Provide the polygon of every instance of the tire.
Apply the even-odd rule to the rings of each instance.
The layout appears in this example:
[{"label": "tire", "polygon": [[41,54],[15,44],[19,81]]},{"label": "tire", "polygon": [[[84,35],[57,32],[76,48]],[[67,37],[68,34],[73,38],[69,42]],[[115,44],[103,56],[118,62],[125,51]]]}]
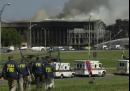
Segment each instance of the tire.
[{"label": "tire", "polygon": [[72,72],[71,78],[74,78],[75,76],[74,72],[73,74]]},{"label": "tire", "polygon": [[42,47],[41,52],[45,52],[45,51]]},{"label": "tire", "polygon": [[107,74],[106,73],[104,70],[102,73],[102,77],[103,77]]},{"label": "tire", "polygon": [[87,76],[92,77],[92,73],[91,73]]},{"label": "tire", "polygon": [[60,77],[62,80],[64,77],[64,75],[62,73]]}]

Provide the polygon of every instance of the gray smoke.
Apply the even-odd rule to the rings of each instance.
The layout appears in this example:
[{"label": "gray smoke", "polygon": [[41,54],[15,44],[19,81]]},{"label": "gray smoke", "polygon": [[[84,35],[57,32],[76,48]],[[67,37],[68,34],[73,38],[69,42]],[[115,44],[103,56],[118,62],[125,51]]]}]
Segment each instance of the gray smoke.
[{"label": "gray smoke", "polygon": [[92,10],[94,10],[98,8],[102,5],[109,7],[108,6],[108,0],[71,0],[67,3],[66,3],[63,11],[65,16],[68,15],[72,15],[72,16],[76,14],[84,13],[88,13]]},{"label": "gray smoke", "polygon": [[62,18],[63,18],[84,19],[86,18],[87,19],[90,15],[91,14],[93,18],[93,19],[97,19],[97,18],[102,20],[106,23],[113,23],[116,19],[121,18],[129,18],[129,0],[69,0],[65,5],[65,6],[62,13],[57,17]]}]

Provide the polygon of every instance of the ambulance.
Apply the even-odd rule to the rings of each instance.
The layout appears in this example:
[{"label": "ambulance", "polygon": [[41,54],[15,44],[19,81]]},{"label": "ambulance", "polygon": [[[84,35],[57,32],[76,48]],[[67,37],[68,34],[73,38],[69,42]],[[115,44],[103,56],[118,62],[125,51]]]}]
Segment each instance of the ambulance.
[{"label": "ambulance", "polygon": [[123,75],[129,75],[129,60],[121,59],[123,60],[118,60],[117,66],[117,70],[116,74],[123,74],[121,75],[125,74]]},{"label": "ambulance", "polygon": [[102,63],[98,62],[100,61],[88,60],[75,60],[74,63],[74,71],[76,76],[105,76],[106,72],[105,68],[103,67]]},{"label": "ambulance", "polygon": [[55,70],[54,74],[55,78],[65,78],[72,77],[70,78],[74,77],[75,73],[74,75],[74,71],[72,71],[70,64],[71,63],[63,63],[59,62],[55,62],[53,63]]}]

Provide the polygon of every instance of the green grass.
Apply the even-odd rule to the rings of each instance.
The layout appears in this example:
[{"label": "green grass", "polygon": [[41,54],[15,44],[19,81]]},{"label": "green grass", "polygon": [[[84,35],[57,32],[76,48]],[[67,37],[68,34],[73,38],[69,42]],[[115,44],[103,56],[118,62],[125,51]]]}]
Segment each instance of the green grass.
[{"label": "green grass", "polygon": [[[115,68],[117,63],[117,60],[120,59],[121,59],[122,50],[98,50],[97,53],[97,58],[95,59],[91,57],[91,59],[98,60],[102,63],[103,63],[104,67],[109,68]],[[77,59],[81,60],[85,60],[88,59],[88,54],[87,49],[86,51],[76,52],[60,52],[60,57],[62,62],[68,62],[72,64],[73,65],[74,60],[79,60]],[[11,54],[12,53],[4,54],[0,55],[0,62],[6,61],[8,56],[10,55],[13,55],[15,60],[18,60],[16,61],[20,60],[21,57],[19,51],[15,52],[14,52]],[[41,53],[42,52],[36,53],[26,51],[24,52],[23,50],[23,55],[25,56],[30,54],[44,56],[46,55]],[[125,54],[128,58],[129,52],[128,50],[125,50]],[[57,52],[53,52],[55,53],[52,53],[52,56],[57,56]]]},{"label": "green grass", "polygon": [[93,84],[88,84],[89,79],[87,78],[74,79],[62,80],[58,80],[56,83],[57,86],[55,90],[53,91],[128,91],[128,77],[112,76],[108,76],[104,78],[96,78],[95,83]]},{"label": "green grass", "polygon": [[[107,50],[104,51],[103,49],[102,51],[98,51],[97,54],[97,61],[98,60],[102,62],[104,66],[108,68],[111,67],[115,67],[116,65],[117,60],[120,59],[121,59],[121,55],[122,51],[120,50],[115,50],[111,51]],[[73,63],[74,60],[77,60],[80,59],[78,60],[83,59],[88,59],[88,53],[86,52],[70,52],[72,53],[68,52],[61,52],[61,57],[62,61],[67,62]],[[127,56],[129,55],[129,51],[126,50],[125,53],[126,57]],[[96,60],[96,59],[92,58],[92,59]]]},{"label": "green grass", "polygon": [[[8,57],[9,55],[13,55],[14,59],[17,61],[19,61],[19,59],[21,59],[21,55],[19,51],[14,51],[9,53],[4,53],[0,55],[0,62],[8,60]],[[43,53],[42,52],[32,52],[32,51],[29,51],[27,50],[26,51],[24,50],[22,51],[22,54],[23,56],[27,57],[27,55],[41,55],[42,54],[43,55]],[[44,54],[45,55],[45,54]]]},{"label": "green grass", "polygon": [[[56,79],[55,82],[55,89],[51,90],[54,91],[129,91],[129,77],[127,76],[107,76],[105,77],[96,77],[95,79],[95,83],[93,84],[89,84],[89,78],[86,77],[82,78],[78,78],[70,79],[72,78],[66,79],[68,78],[64,79]],[[0,86],[0,91],[8,91],[7,84],[4,84]],[[34,84],[32,90],[27,90],[30,91],[36,91]],[[38,90],[40,91],[45,91],[44,88],[44,86],[43,89]]]},{"label": "green grass", "polygon": [[[82,78],[66,79],[56,79],[55,82],[56,88],[52,91],[129,91],[129,77],[127,76],[118,76],[108,75],[105,77],[96,77],[95,83],[93,84],[89,84],[89,78],[85,77],[86,78]],[[116,64],[117,60],[121,58],[121,56],[122,50],[115,50],[111,51],[107,50],[97,51],[97,60],[98,60],[103,63],[103,64],[107,69],[107,73],[111,73],[115,72]],[[73,61],[79,59],[88,59],[88,52],[86,51],[82,52],[60,52],[60,57],[62,62],[71,62],[69,63],[73,64]],[[4,54],[0,55],[1,59],[0,61],[4,61],[7,60],[8,55],[14,55],[14,58],[18,61],[20,57],[20,53],[19,52],[15,52],[12,54]],[[0,91],[8,91],[7,84],[5,81],[2,85],[0,80]],[[129,55],[129,51],[127,50],[125,50],[125,55],[127,56]],[[31,91],[36,91],[34,84]],[[25,52],[24,51],[24,55],[27,55],[31,53]],[[57,53],[56,53],[51,54],[57,56]],[[42,53],[37,53],[34,55],[38,55]],[[31,54],[33,54],[32,52]],[[92,59],[94,59],[93,57]],[[40,91],[42,91],[41,89]]]}]

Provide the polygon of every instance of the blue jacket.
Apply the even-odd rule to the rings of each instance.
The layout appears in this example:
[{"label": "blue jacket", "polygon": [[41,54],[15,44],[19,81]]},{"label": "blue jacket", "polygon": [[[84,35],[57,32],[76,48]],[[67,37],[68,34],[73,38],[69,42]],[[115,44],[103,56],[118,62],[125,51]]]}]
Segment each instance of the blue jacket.
[{"label": "blue jacket", "polygon": [[20,75],[24,76],[28,76],[29,74],[29,70],[27,65],[25,64],[27,63],[21,62],[18,66],[20,70]]},{"label": "blue jacket", "polygon": [[44,68],[43,72],[44,70],[44,73],[46,79],[53,78],[54,78],[54,67],[52,65],[48,64],[46,64],[46,66],[45,64],[43,70]]},{"label": "blue jacket", "polygon": [[38,61],[34,63],[32,67],[32,71],[34,75],[44,74],[43,73],[43,66],[42,62]]},{"label": "blue jacket", "polygon": [[2,72],[2,76],[6,79],[10,78],[17,79],[18,79],[18,76],[20,72],[17,64],[14,60],[8,60],[10,61],[6,62],[3,68]]}]

